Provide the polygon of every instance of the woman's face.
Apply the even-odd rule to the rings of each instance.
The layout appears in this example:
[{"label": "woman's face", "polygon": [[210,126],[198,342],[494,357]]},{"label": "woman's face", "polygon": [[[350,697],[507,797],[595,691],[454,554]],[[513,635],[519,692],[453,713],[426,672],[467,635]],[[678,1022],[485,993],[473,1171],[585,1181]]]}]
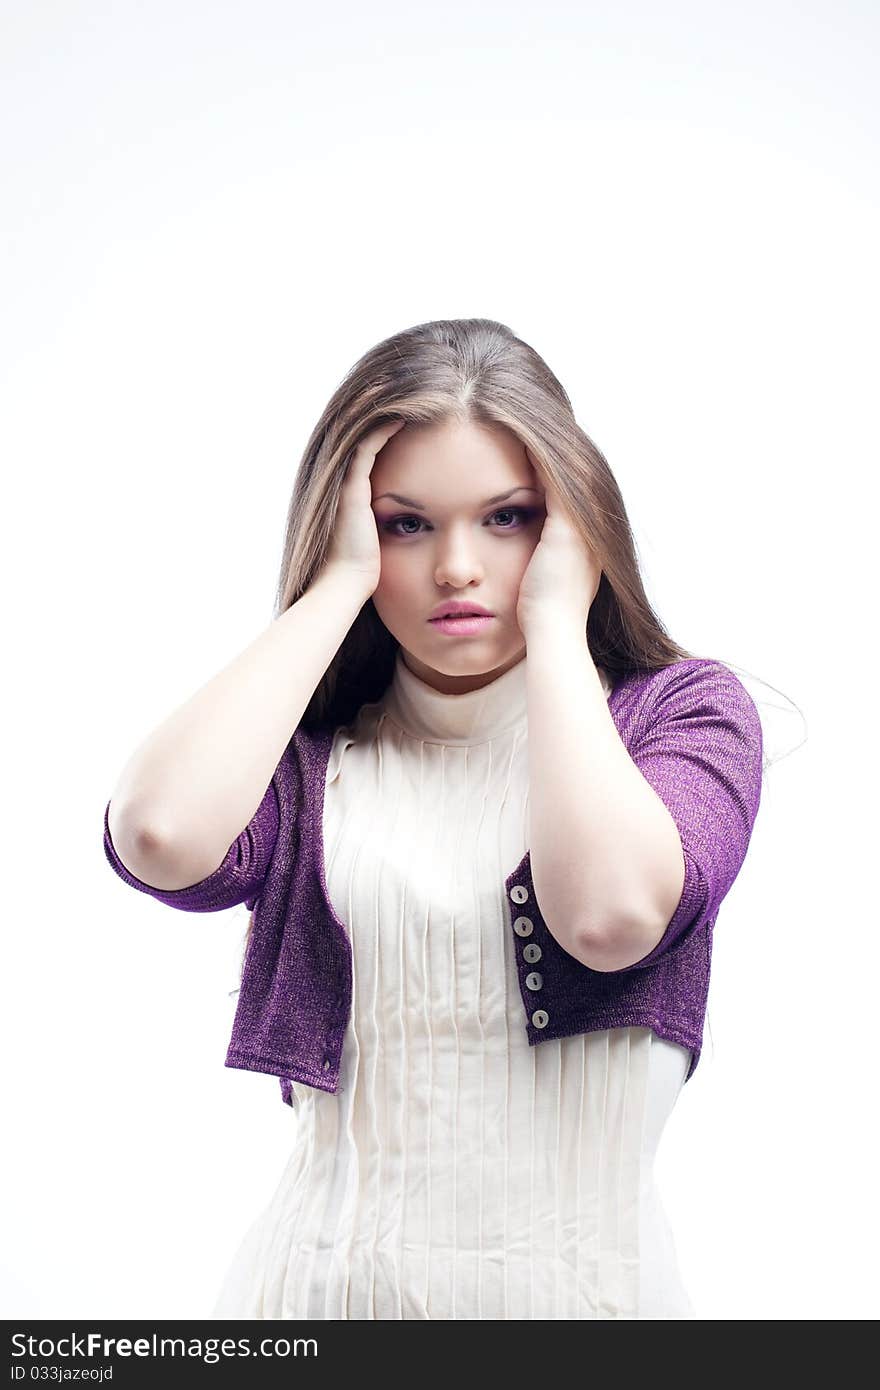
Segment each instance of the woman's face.
[{"label": "woman's face", "polygon": [[[545,515],[544,489],[519,440],[505,428],[447,421],[437,425],[405,426],[380,450],[371,472],[372,505],[381,545],[380,582],[372,597],[378,616],[401,645],[403,661],[419,678],[443,693],[464,693],[489,683],[525,657],[526,645],[515,616],[520,582],[539,539]],[[433,610],[450,599],[480,604],[494,616],[476,634],[446,633],[430,620]]]}]

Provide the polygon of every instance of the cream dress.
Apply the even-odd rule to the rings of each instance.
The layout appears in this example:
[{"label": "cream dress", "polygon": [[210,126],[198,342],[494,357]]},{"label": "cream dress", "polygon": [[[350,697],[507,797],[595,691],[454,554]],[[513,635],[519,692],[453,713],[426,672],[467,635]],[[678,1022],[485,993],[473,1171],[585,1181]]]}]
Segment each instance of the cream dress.
[{"label": "cream dress", "polygon": [[393,679],[381,701],[363,706],[350,726],[336,731],[327,768],[323,825],[329,899],[353,941],[354,991],[337,1095],[294,1083],[294,1146],[276,1191],[242,1240],[214,1306],[212,1317],[268,1319],[645,1319],[694,1317],[652,1171],[660,1135],[685,1081],[691,1053],[641,1027],[614,1028],[528,1045],[504,880],[528,849],[527,658],[481,689],[458,696],[439,693],[413,674],[398,653]]}]

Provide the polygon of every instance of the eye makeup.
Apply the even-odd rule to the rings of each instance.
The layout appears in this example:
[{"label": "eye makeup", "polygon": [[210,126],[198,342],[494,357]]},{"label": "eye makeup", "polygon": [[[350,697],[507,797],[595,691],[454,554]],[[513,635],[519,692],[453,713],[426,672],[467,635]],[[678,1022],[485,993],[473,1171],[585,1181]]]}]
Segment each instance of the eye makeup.
[{"label": "eye makeup", "polygon": [[[499,527],[503,531],[520,532],[538,513],[538,509],[517,507],[503,507],[490,514],[495,517],[509,514],[519,518],[519,524]],[[421,518],[408,514],[386,519],[378,519],[382,530],[387,534],[398,537],[413,536],[420,534],[420,530],[410,530],[403,533],[395,528],[404,521],[416,521],[420,527],[425,525]]]}]

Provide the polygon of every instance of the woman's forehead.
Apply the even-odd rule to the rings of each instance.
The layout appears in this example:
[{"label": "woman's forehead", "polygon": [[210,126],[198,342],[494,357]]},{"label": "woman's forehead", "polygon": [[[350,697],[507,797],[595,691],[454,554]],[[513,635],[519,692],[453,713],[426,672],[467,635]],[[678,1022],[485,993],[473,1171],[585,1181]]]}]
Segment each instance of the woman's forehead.
[{"label": "woman's forehead", "polygon": [[536,475],[521,441],[507,428],[466,425],[461,422],[444,422],[440,425],[406,427],[393,436],[377,456],[371,472],[374,500],[388,493],[395,494],[395,500],[408,499],[402,503],[418,508],[428,506],[433,498],[447,502],[460,497],[478,504],[488,503],[518,486],[536,490]]}]

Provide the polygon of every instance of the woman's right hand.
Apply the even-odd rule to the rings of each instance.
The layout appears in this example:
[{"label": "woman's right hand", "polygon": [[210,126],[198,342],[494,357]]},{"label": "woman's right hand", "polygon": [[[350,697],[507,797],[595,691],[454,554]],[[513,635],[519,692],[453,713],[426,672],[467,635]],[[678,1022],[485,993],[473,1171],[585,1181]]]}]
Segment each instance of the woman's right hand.
[{"label": "woman's right hand", "polygon": [[377,455],[392,436],[406,424],[402,419],[386,422],[367,433],[354,450],[341,491],[325,568],[355,576],[365,587],[369,597],[378,586],[381,567],[380,545],[376,523],[371,504],[372,496],[370,476]]}]

